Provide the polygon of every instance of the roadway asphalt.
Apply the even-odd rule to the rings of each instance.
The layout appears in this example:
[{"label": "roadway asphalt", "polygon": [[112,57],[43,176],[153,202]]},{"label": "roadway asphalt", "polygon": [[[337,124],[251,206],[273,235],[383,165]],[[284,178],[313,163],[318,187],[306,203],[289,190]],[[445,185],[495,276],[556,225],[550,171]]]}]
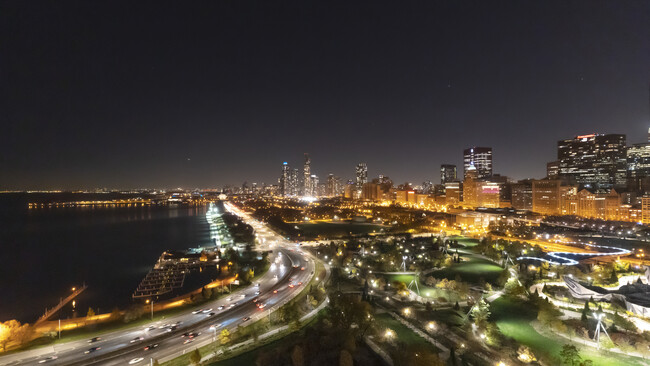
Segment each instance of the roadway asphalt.
[{"label": "roadway asphalt", "polygon": [[[224,329],[234,330],[238,325],[255,320],[244,320],[244,318],[275,310],[298,294],[304,285],[298,285],[299,281],[306,285],[313,275],[315,268],[314,261],[307,252],[303,252],[293,243],[286,240],[249,216],[229,205],[231,210],[238,214],[256,229],[259,241],[263,243],[261,249],[273,251],[270,257],[273,262],[270,269],[251,286],[232,293],[230,296],[200,305],[204,309],[211,309],[216,315],[200,314],[192,314],[196,309],[189,309],[185,312],[144,326],[131,327],[116,331],[99,335],[101,339],[90,344],[88,339],[48,346],[0,357],[0,365],[148,365],[151,359],[168,359],[185,352],[194,351],[196,343],[205,343],[206,339],[215,338]],[[200,333],[190,341],[181,335],[188,332]],[[172,331],[165,325],[179,323],[176,329]],[[92,347],[101,347],[97,351],[86,353]],[[154,349],[144,350],[148,345],[157,345]],[[265,304],[263,309],[257,308],[259,303]],[[50,356],[56,356],[56,359],[48,360]],[[224,306],[224,310],[218,310],[219,306]],[[145,329],[150,326],[155,328]]]}]

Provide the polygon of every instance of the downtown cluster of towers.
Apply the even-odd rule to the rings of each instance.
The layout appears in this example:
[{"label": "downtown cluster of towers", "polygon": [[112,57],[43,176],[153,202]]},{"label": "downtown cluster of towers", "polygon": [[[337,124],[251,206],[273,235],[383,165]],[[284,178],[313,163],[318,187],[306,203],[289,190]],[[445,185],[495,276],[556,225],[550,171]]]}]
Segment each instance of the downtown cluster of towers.
[{"label": "downtown cluster of towers", "polygon": [[[305,154],[302,169],[292,168],[285,162],[274,195],[286,197],[329,197],[340,196],[371,201],[391,201],[402,204],[500,208],[507,207],[550,215],[572,215],[617,220],[650,222],[650,198],[644,196],[650,194],[650,130],[647,142],[627,145],[625,135],[596,133],[577,136],[557,142],[557,159],[548,163],[546,177],[542,179],[527,179],[515,181],[493,172],[493,155],[491,147],[473,147],[463,150],[463,175],[459,178],[456,165],[443,163],[440,168],[440,184],[427,181],[416,187],[406,183],[394,188],[391,180],[383,175],[369,181],[366,163],[359,163],[356,167],[356,179],[343,182],[331,173],[325,182],[319,182],[319,177],[312,173],[310,156]],[[642,209],[645,205],[647,213],[642,216]]]},{"label": "downtown cluster of towers", "polygon": [[[319,177],[311,172],[311,160],[309,154],[305,153],[303,167],[301,172],[296,168],[291,168],[287,162],[283,162],[281,175],[279,179],[279,190],[278,194],[284,197],[312,197],[329,196],[331,197],[339,195],[343,190],[341,179],[333,174],[329,174],[325,184],[319,184]],[[360,191],[364,184],[367,183],[367,167],[366,163],[359,163],[356,168],[356,181],[348,181],[348,185],[353,185]]]}]

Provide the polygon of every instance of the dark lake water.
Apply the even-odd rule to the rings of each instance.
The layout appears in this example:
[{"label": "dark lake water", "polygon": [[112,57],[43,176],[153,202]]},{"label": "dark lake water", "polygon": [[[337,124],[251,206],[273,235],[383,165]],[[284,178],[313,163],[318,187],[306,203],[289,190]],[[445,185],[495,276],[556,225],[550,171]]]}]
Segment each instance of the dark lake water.
[{"label": "dark lake water", "polygon": [[[115,198],[107,195],[71,194],[0,194],[0,321],[11,319],[32,322],[41,315],[46,307],[51,307],[70,293],[73,286],[79,286],[84,282],[90,287],[77,298],[76,310],[79,315],[85,315],[90,306],[97,312],[108,312],[116,306],[124,307],[131,302],[131,294],[164,250],[210,245],[209,228],[204,215],[206,206],[177,206],[50,208],[28,209],[27,202],[42,201],[105,200]],[[73,309],[69,305],[62,314],[62,319],[72,315]]]}]

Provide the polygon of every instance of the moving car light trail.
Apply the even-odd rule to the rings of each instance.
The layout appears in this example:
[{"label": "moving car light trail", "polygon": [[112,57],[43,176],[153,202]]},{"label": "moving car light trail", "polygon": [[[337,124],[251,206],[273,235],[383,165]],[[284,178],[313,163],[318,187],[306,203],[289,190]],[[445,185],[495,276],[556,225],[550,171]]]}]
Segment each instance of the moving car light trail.
[{"label": "moving car light trail", "polygon": [[596,256],[603,256],[626,255],[631,253],[632,251],[621,248],[591,244],[575,243],[574,241],[573,244],[581,244],[595,248],[602,248],[608,250],[612,250],[612,252],[600,253],[585,253],[563,252],[550,252],[546,255],[557,260],[543,258],[539,257],[525,256],[517,257],[516,260],[536,260],[558,265],[575,265],[579,263],[579,261],[569,257],[572,256],[583,256],[583,260],[585,258]]}]

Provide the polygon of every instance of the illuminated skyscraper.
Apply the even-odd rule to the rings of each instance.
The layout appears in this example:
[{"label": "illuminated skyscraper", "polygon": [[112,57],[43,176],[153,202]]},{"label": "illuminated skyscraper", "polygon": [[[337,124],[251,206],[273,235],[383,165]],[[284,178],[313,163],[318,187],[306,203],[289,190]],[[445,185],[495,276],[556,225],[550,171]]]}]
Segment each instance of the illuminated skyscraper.
[{"label": "illuminated skyscraper", "polygon": [[359,195],[360,195],[361,192],[364,184],[367,183],[367,167],[366,163],[359,163],[356,168],[356,189]]},{"label": "illuminated skyscraper", "polygon": [[626,183],[627,170],[626,139],[625,135],[619,134],[590,134],[578,136],[572,139],[558,141],[558,160],[560,161],[559,178],[569,182],[577,183],[584,187],[600,189],[601,188],[624,187]]},{"label": "illuminated skyscraper", "polygon": [[303,196],[313,196],[314,193],[312,187],[313,187],[312,182],[312,178],[310,165],[311,163],[310,158],[308,153],[305,153],[304,156],[303,179],[303,187],[302,192]]},{"label": "illuminated skyscraper", "polygon": [[289,195],[290,193],[289,185],[290,181],[290,167],[289,167],[287,162],[283,162],[282,169],[282,171],[280,179],[280,194],[285,197]]},{"label": "illuminated skyscraper", "polygon": [[291,172],[289,182],[289,187],[290,195],[293,196],[298,196],[300,192],[299,181],[299,176],[298,169],[292,169]]},{"label": "illuminated skyscraper", "polygon": [[445,183],[452,182],[457,180],[457,169],[456,165],[450,164],[443,164],[442,163],[440,172],[441,174],[441,184],[444,185]]},{"label": "illuminated skyscraper", "polygon": [[492,176],[493,172],[492,155],[492,147],[473,147],[464,150],[464,177],[466,177],[470,166],[474,166],[478,179],[486,178]]}]

